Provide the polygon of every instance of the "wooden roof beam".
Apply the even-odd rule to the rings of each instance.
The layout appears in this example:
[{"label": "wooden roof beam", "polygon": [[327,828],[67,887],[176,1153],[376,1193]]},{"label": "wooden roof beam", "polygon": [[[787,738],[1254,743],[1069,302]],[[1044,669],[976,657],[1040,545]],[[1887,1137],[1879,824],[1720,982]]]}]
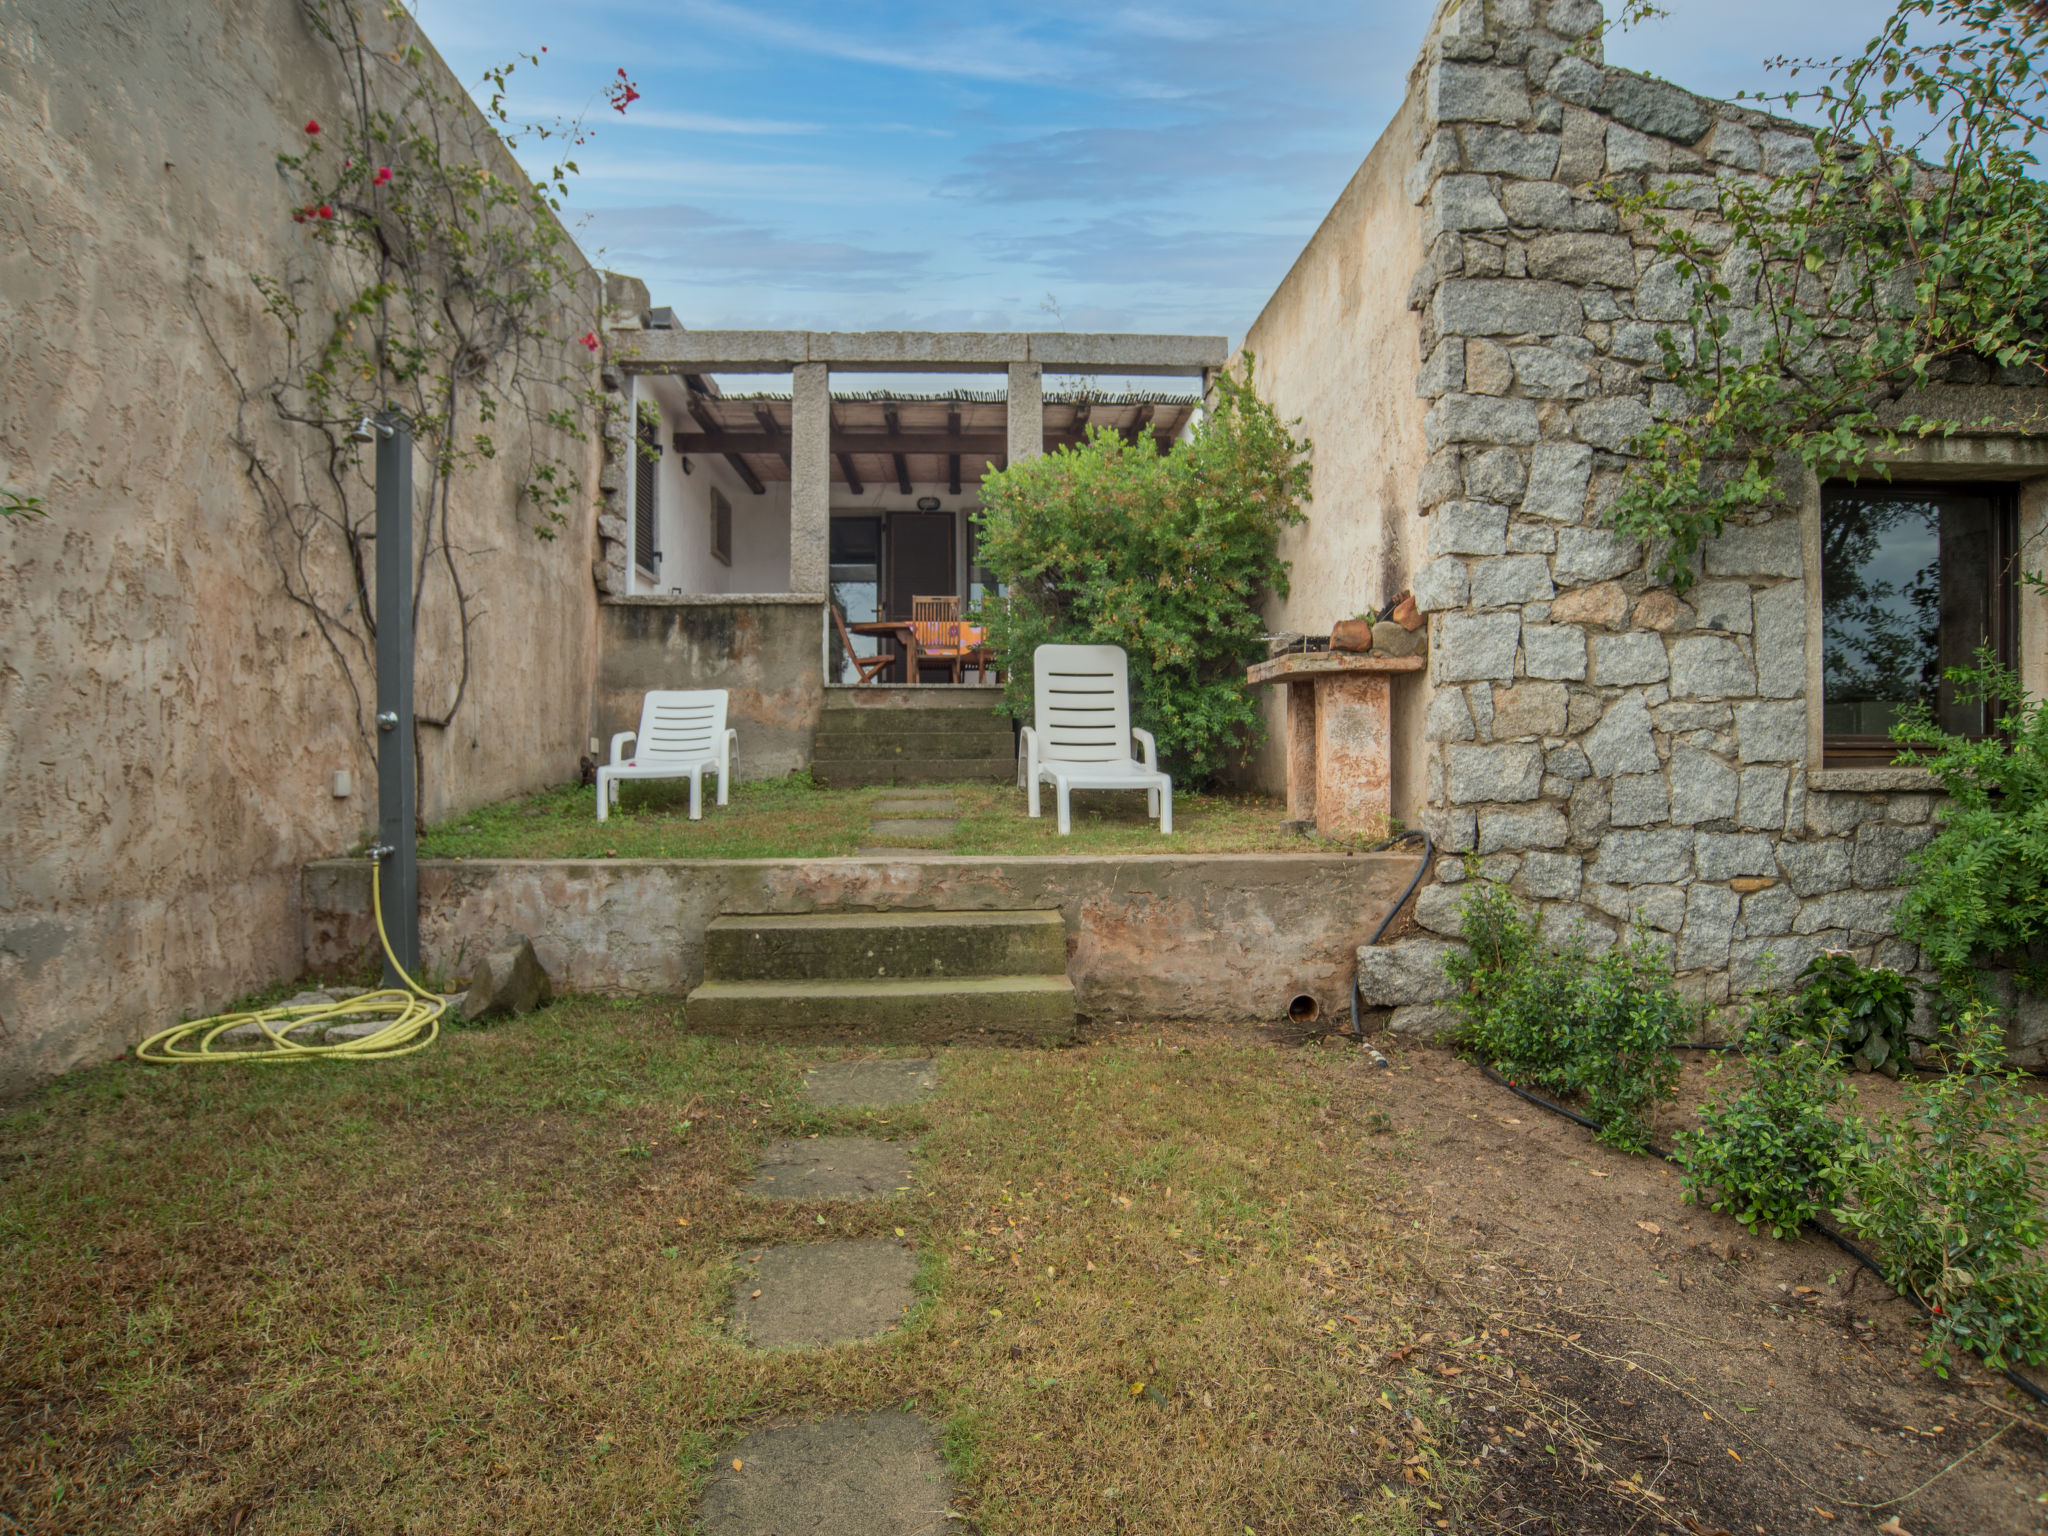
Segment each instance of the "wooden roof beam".
[{"label": "wooden roof beam", "polygon": [[[785,440],[782,429],[772,411],[765,403],[756,402],[753,407],[753,414],[763,433],[771,439],[779,441]],[[779,455],[786,467],[790,464],[790,453],[785,447]]]},{"label": "wooden roof beam", "polygon": [[[728,464],[754,495],[765,495],[765,486],[738,450],[703,444],[704,436],[722,440],[724,435],[716,418],[703,402],[705,397],[692,388],[688,396],[688,408],[693,419],[706,430],[705,434],[673,433],[672,445],[679,454],[721,452]],[[685,442],[691,442],[694,446],[684,447]]]},{"label": "wooden roof beam", "polygon": [[[955,436],[942,431],[885,433],[840,429],[831,433],[830,450],[833,454],[922,455],[943,456],[954,454],[995,458],[1007,455],[1008,441],[1005,432],[964,432]],[[725,432],[714,424],[704,431],[674,433],[675,451],[696,454],[779,454],[789,446],[787,437],[772,438],[760,433]],[[1046,451],[1077,445],[1079,441],[1069,432],[1045,432],[1043,440]]]},{"label": "wooden roof beam", "polygon": [[[911,496],[913,488],[909,474],[906,454],[901,451],[894,451],[892,457],[900,492],[904,496]],[[883,409],[885,426],[890,436],[899,438],[903,436],[897,406],[893,401],[884,402]]]},{"label": "wooden roof beam", "polygon": [[[949,494],[956,496],[961,495],[961,453],[955,452],[948,454]],[[947,432],[950,437],[957,438],[961,436],[962,417],[958,405],[950,405],[947,414]]]}]

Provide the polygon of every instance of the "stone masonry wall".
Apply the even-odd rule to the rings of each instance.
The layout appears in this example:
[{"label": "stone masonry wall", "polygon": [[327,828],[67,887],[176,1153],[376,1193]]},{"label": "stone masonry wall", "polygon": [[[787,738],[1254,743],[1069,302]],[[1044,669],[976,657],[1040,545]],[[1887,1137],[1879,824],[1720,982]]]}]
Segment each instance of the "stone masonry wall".
[{"label": "stone masonry wall", "polygon": [[[1414,913],[1424,930],[1455,936],[1468,860],[1541,910],[1542,933],[1558,941],[1581,927],[1596,950],[1632,929],[1668,945],[1687,991],[1717,1003],[1760,983],[1772,961],[1782,982],[1828,947],[1911,970],[1918,953],[1890,936],[1905,858],[1933,835],[1929,792],[1839,792],[1906,782],[1898,771],[1817,781],[1808,770],[1807,601],[1799,514],[1761,515],[1705,547],[1698,583],[1681,598],[1653,581],[1644,550],[1601,524],[1624,473],[1623,444],[1680,400],[1659,375],[1656,330],[1685,317],[1688,287],[1597,188],[1673,184],[1677,207],[1714,210],[1715,178],[1772,173],[1814,152],[1794,126],[1598,63],[1598,0],[1466,0],[1441,12],[1420,67],[1425,116],[1408,185],[1430,245],[1409,297],[1421,317],[1429,460],[1417,493],[1429,532],[1412,587],[1431,624],[1426,824],[1441,853]],[[1367,1000],[1397,1007],[1395,1027],[1427,1031],[1442,1025],[1441,941],[1415,940],[1361,960]]]}]

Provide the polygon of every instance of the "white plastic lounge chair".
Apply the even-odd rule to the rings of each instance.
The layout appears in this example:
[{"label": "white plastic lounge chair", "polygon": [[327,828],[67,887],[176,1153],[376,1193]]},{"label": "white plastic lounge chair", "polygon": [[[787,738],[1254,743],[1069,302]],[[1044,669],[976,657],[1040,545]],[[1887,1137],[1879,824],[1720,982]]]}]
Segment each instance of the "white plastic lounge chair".
[{"label": "white plastic lounge chair", "polygon": [[[597,821],[606,821],[609,809],[618,803],[620,781],[627,779],[688,778],[690,783],[690,820],[701,819],[701,775],[714,769],[717,775],[717,805],[728,804],[728,781],[737,732],[726,727],[728,696],[725,690],[688,691],[652,691],[645,696],[638,732],[621,732],[611,738],[611,761],[597,770]],[[623,749],[628,741],[637,743],[633,757],[625,757]]]},{"label": "white plastic lounge chair", "polygon": [[[1040,816],[1040,783],[1049,782],[1056,788],[1059,835],[1070,834],[1070,792],[1075,789],[1126,789],[1146,791],[1148,814],[1159,818],[1162,835],[1172,832],[1172,781],[1157,769],[1155,740],[1148,731],[1131,727],[1126,654],[1121,647],[1106,645],[1041,645],[1034,650],[1034,725],[1021,730],[1019,765],[1021,785],[1028,790],[1029,815]],[[1133,741],[1142,752],[1142,762],[1132,759]]]}]

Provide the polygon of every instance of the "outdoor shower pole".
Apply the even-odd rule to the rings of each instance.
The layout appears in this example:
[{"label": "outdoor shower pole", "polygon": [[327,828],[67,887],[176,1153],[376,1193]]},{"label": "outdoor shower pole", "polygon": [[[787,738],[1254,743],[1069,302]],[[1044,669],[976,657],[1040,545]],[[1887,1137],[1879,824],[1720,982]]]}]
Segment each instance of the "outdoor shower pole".
[{"label": "outdoor shower pole", "polygon": [[419,971],[418,880],[416,834],[417,793],[414,756],[412,573],[412,435],[409,420],[392,410],[376,422],[376,542],[375,565],[379,839],[382,849],[380,914],[390,946],[384,965],[384,987],[403,986],[394,964],[416,979]]}]

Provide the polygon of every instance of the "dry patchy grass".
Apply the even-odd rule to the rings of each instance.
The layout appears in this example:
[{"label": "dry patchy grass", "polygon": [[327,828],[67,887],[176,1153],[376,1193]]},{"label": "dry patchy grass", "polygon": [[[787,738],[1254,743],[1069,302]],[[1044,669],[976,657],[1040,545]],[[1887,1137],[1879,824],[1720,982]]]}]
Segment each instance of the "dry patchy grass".
[{"label": "dry patchy grass", "polygon": [[[162,1070],[119,1064],[71,1077],[0,1116],[0,1520],[41,1532],[686,1531],[704,1471],[744,1430],[785,1417],[909,1405],[943,1423],[968,1526],[987,1533],[1409,1531],[1456,1518],[1464,1486],[1448,1464],[1449,1409],[1398,1356],[1432,1320],[1407,1213],[1351,1172],[1350,1147],[1368,1129],[1330,1102],[1350,1057],[1156,1033],[1064,1051],[960,1050],[944,1056],[942,1090],[912,1111],[816,1111],[801,1098],[795,1053],[682,1034],[673,1007],[572,999],[514,1026],[452,1034],[423,1055],[382,1063]],[[868,1344],[766,1355],[743,1347],[722,1326],[737,1254],[766,1243],[893,1234],[900,1227],[923,1253],[922,1303],[898,1332]],[[916,1140],[919,1174],[911,1195],[867,1204],[770,1204],[734,1193],[769,1135],[849,1130]]]}]

